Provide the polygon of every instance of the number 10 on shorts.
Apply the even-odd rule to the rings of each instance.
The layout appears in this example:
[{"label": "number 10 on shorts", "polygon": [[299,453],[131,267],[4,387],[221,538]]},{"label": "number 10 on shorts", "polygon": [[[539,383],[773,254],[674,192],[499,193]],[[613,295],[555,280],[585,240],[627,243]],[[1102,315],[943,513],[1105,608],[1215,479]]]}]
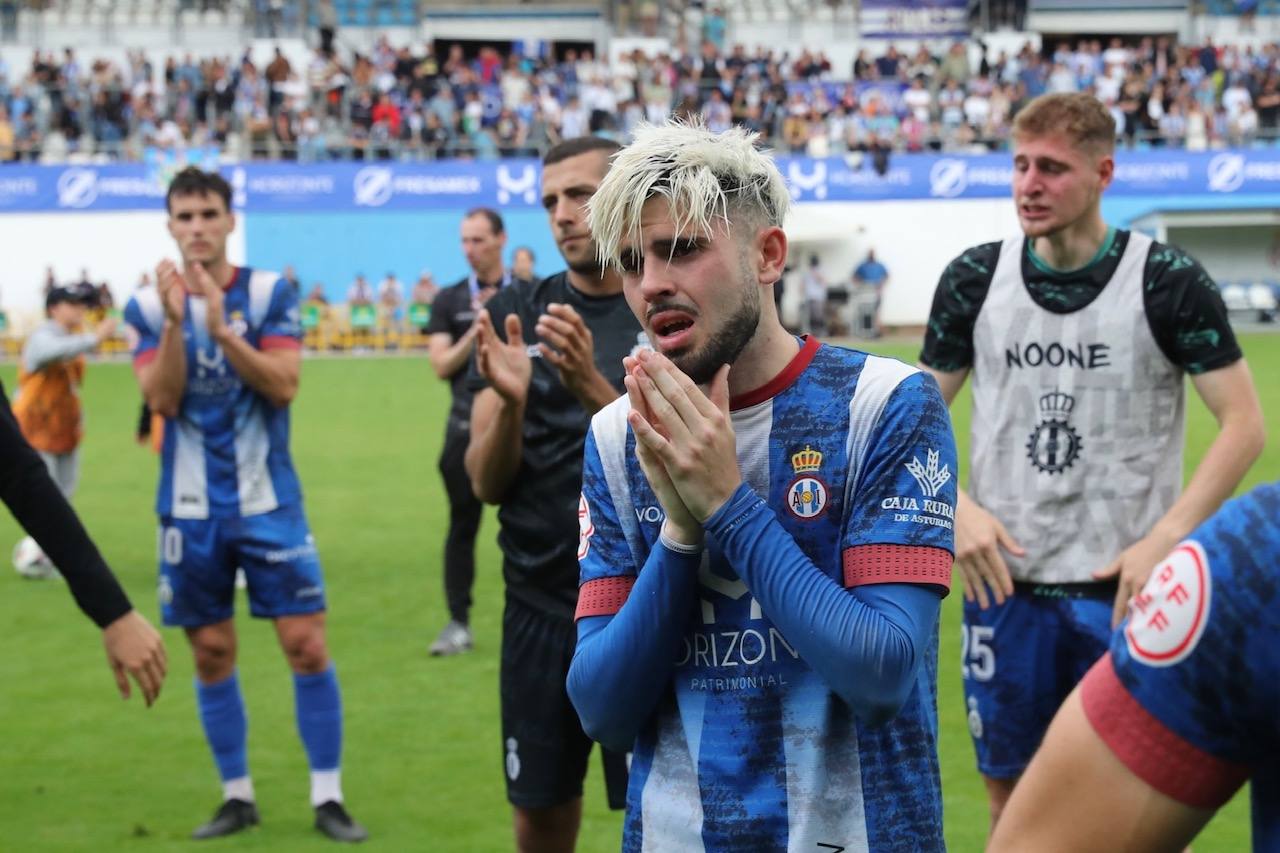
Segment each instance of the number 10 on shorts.
[{"label": "number 10 on shorts", "polygon": [[995,651],[989,641],[993,638],[994,628],[989,626],[973,625],[962,625],[962,677],[984,682],[988,681],[994,676],[996,669]]}]

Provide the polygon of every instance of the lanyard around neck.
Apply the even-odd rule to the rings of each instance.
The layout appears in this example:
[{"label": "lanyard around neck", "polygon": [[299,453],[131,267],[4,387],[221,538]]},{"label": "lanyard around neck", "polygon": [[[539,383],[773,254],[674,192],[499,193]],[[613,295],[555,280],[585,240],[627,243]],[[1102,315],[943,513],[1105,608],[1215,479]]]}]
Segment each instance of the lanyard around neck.
[{"label": "lanyard around neck", "polygon": [[[475,304],[479,301],[480,287],[477,273],[473,271],[470,275],[468,281],[469,292],[472,303]],[[504,270],[499,289],[504,288],[510,285],[512,279],[510,271]]]}]

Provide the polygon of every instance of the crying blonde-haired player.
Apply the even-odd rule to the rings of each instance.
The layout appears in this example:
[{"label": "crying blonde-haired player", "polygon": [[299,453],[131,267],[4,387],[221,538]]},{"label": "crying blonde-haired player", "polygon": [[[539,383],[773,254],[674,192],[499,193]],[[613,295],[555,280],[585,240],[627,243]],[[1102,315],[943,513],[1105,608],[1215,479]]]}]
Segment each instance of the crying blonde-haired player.
[{"label": "crying blonde-haired player", "polygon": [[779,322],[771,292],[787,261],[787,191],[776,166],[741,129],[718,134],[679,123],[643,127],[615,161],[590,203],[590,224],[603,261],[621,270],[624,294],[654,347],[625,360],[627,395],[596,414],[585,447],[576,648],[567,686],[587,732],[610,747],[633,750],[623,850],[886,850],[909,838],[920,850],[943,847],[935,713],[937,619],[950,580],[955,450],[945,403],[929,374],[897,361],[794,337]]}]

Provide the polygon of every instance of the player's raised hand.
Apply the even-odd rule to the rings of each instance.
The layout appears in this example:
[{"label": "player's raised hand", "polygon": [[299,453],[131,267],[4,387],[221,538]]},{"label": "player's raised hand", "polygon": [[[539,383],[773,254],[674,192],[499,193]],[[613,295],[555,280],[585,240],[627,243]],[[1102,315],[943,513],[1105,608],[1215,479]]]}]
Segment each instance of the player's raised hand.
[{"label": "player's raised hand", "polygon": [[544,342],[538,345],[544,358],[556,367],[564,384],[571,390],[583,387],[599,375],[594,362],[594,342],[592,333],[578,313],[569,305],[553,303],[548,305],[547,312],[539,317],[535,330]]},{"label": "player's raised hand", "polygon": [[1005,550],[1017,556],[1025,556],[1025,551],[996,518],[961,491],[957,504],[955,523],[955,564],[964,578],[964,596],[967,601],[976,601],[981,609],[988,609],[993,598],[996,605],[1001,604],[1014,592],[1013,582],[1001,551]]},{"label": "player's raised hand", "polygon": [[625,373],[624,384],[631,407],[628,419],[637,438],[635,446],[637,459],[666,516],[665,528],[667,535],[686,545],[699,544],[703,538],[703,527],[688,510],[654,450],[650,449],[656,438],[665,439],[667,435],[665,429],[651,411],[639,386],[643,375],[636,358],[628,356],[623,359]]},{"label": "player's raised hand", "polygon": [[186,270],[188,284],[193,292],[203,297],[206,303],[206,322],[210,336],[216,341],[220,339],[227,329],[224,308],[224,294],[222,289],[214,280],[204,265],[198,262],[191,262]]},{"label": "player's raised hand", "polygon": [[1100,581],[1117,579],[1118,587],[1113,606],[1112,628],[1117,627],[1125,618],[1130,600],[1144,587],[1154,567],[1169,554],[1177,544],[1177,539],[1171,540],[1153,532],[1126,549],[1105,568],[1093,573],[1094,579]]},{"label": "player's raised hand", "polygon": [[95,326],[94,333],[99,343],[101,343],[111,338],[116,334],[118,323],[115,317],[105,317]]},{"label": "player's raised hand", "polygon": [[167,671],[167,657],[161,636],[137,610],[131,610],[110,624],[103,630],[103,640],[109,662],[122,698],[129,699],[131,692],[129,676],[135,680],[142,692],[146,704],[149,708],[158,697]]},{"label": "player's raised hand", "polygon": [[480,310],[476,320],[476,362],[478,371],[506,403],[521,405],[526,401],[532,370],[532,363],[522,336],[522,327],[518,315],[510,314],[505,318],[504,325],[506,336],[505,342],[498,337],[487,310]]},{"label": "player's raised hand", "polygon": [[685,505],[701,526],[730,498],[742,481],[738,466],[734,431],[729,412],[728,365],[721,366],[710,384],[710,397],[671,362],[659,353],[643,350],[638,354],[639,366],[637,384],[651,413],[664,428],[666,436],[651,431],[641,438],[660,460]]},{"label": "player's raised hand", "polygon": [[166,259],[160,262],[155,269],[157,291],[166,317],[171,323],[178,324],[182,322],[185,312],[186,291],[183,285],[183,277],[181,272],[171,260]]}]

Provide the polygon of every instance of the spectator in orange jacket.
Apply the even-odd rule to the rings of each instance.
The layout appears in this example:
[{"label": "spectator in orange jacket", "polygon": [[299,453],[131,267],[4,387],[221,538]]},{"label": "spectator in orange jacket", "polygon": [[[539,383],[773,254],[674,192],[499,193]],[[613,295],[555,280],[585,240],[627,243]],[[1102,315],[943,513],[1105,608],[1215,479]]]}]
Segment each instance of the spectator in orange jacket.
[{"label": "spectator in orange jacket", "polygon": [[81,406],[78,391],[84,377],[85,355],[115,333],[116,321],[109,317],[99,323],[94,332],[82,332],[86,311],[96,300],[96,287],[54,287],[45,299],[48,321],[31,334],[23,349],[13,410],[25,438],[39,453],[62,492],[70,500],[78,478],[78,448],[83,432]]}]

